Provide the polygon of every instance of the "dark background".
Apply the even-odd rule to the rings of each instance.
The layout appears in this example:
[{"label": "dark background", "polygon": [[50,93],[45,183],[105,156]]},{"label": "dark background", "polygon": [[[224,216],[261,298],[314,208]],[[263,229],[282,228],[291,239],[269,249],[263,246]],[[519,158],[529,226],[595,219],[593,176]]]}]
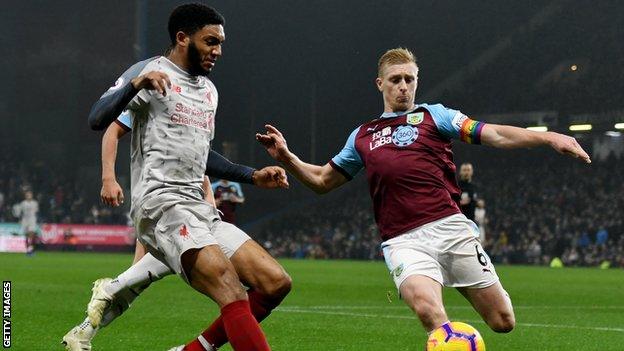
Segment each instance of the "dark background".
[{"label": "dark background", "polygon": [[[417,102],[441,102],[478,118],[496,113],[554,110],[560,117],[622,110],[624,94],[624,2],[613,1],[295,1],[210,1],[226,18],[224,54],[211,75],[220,93],[215,148],[239,162],[259,167],[273,163],[252,137],[266,122],[276,125],[287,137],[290,148],[304,160],[322,164],[339,151],[351,131],[360,124],[382,112],[382,100],[374,85],[377,60],[385,50],[400,46],[409,48],[416,54],[420,68]],[[0,17],[1,44],[0,69],[0,146],[4,152],[40,166],[39,172],[65,172],[79,178],[90,195],[97,198],[100,184],[99,151],[101,134],[88,130],[86,117],[91,106],[125,69],[140,59],[163,53],[168,44],[166,25],[170,11],[182,1],[12,1],[4,2]],[[291,192],[267,192],[246,187],[248,202],[240,211],[242,222],[314,198],[293,179]],[[118,174],[123,186],[129,188],[128,139],[120,148]],[[567,70],[571,64],[578,64],[578,71]],[[460,156],[477,150],[469,148]]]}]

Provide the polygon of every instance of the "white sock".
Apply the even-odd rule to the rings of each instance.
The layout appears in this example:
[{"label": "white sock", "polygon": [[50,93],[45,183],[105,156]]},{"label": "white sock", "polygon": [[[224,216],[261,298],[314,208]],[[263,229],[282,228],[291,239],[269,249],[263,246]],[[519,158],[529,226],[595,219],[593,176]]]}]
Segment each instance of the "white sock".
[{"label": "white sock", "polygon": [[164,277],[173,273],[170,268],[148,253],[137,262],[104,287],[107,293],[111,294],[113,297],[111,304],[104,313],[100,327],[105,327],[122,314],[129,308],[131,304],[151,283],[161,279]]},{"label": "white sock", "polygon": [[169,267],[148,253],[125,271],[104,287],[105,291],[114,296],[121,291],[127,288],[135,292],[137,295],[153,282],[161,279],[165,276],[173,273]]}]

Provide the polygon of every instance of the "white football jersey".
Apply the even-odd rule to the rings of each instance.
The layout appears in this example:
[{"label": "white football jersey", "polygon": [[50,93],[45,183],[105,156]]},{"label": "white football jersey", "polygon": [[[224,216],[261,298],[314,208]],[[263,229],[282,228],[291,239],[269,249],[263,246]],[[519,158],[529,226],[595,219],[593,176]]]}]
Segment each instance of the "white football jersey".
[{"label": "white football jersey", "polygon": [[144,66],[139,75],[152,71],[160,71],[167,74],[172,84],[165,96],[154,90],[141,90],[127,106],[132,118],[131,176],[132,198],[132,207],[138,206],[148,198],[166,192],[180,192],[203,195],[202,183],[211,142],[214,138],[215,116],[218,100],[218,94],[215,86],[207,77],[190,75],[165,57],[158,57],[153,59]]}]

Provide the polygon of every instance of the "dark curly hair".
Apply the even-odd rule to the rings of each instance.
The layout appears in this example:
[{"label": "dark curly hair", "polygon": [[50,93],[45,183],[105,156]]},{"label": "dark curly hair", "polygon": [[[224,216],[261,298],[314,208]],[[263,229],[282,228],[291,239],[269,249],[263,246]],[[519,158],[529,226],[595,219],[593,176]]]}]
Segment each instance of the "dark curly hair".
[{"label": "dark curly hair", "polygon": [[202,28],[207,25],[224,25],[225,21],[224,17],[212,7],[197,3],[191,3],[178,6],[174,9],[169,18],[168,25],[168,30],[171,41],[171,45],[175,47],[176,41],[176,35],[180,30],[190,36]]}]

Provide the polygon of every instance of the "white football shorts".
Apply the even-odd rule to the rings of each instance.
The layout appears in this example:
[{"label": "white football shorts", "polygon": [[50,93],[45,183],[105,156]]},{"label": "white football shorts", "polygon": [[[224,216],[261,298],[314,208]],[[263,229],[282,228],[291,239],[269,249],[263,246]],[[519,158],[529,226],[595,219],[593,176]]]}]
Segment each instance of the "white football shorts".
[{"label": "white football shorts", "polygon": [[189,249],[198,249],[211,245],[218,245],[227,258],[231,257],[243,243],[250,239],[248,235],[234,225],[221,221],[215,208],[204,201],[186,198],[173,195],[174,198],[164,198],[160,196],[156,199],[151,199],[144,202],[134,219],[136,233],[138,238],[152,255],[168,266],[188,283],[188,279],[183,271],[181,263],[181,255]]},{"label": "white football shorts", "polygon": [[429,277],[446,287],[459,287],[484,288],[495,284],[499,279],[489,257],[483,249],[479,240],[479,230],[475,223],[466,218],[463,214],[455,214],[416,228],[386,241],[381,244],[386,264],[398,290],[406,278],[412,275],[421,275]]}]

